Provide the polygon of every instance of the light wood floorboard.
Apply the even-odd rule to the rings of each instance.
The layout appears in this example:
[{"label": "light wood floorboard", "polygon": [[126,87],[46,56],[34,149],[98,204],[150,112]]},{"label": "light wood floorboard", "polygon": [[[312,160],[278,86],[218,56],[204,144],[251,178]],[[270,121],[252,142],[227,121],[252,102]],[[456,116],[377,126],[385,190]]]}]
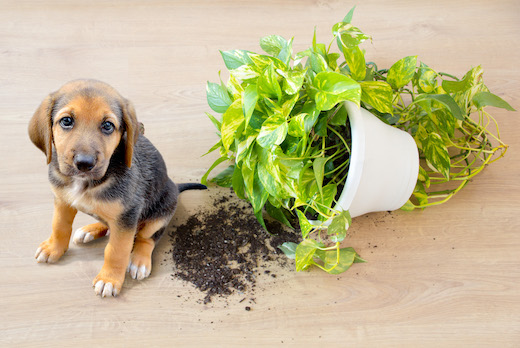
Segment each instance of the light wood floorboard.
[{"label": "light wood floorboard", "polygon": [[[245,311],[240,295],[206,306],[197,303],[198,292],[180,280],[171,278],[172,264],[162,261],[169,247],[166,237],[157,249],[152,277],[142,282],[127,280],[118,299],[99,299],[91,288],[91,281],[102,266],[104,241],[85,247],[73,246],[56,266],[37,264],[33,257],[38,244],[49,236],[53,199],[47,179],[44,156],[28,141],[27,122],[42,99],[68,80],[87,76],[108,82],[133,101],[148,136],[165,157],[171,177],[178,182],[199,180],[216,156],[201,157],[216,141],[213,126],[206,117],[205,82],[219,82],[218,70],[226,70],[218,51],[238,48],[259,51],[258,38],[272,33],[294,38],[295,52],[309,47],[315,25],[319,40],[328,42],[332,25],[342,19],[354,2],[317,0],[259,1],[0,1],[0,346],[109,346],[234,347],[272,346],[375,347],[520,347],[520,136],[520,114],[491,108],[500,125],[502,138],[511,146],[505,158],[490,166],[449,203],[420,212],[374,213],[355,219],[350,242],[369,263],[356,265],[347,273],[333,277],[316,271],[299,273],[286,271],[276,280],[260,279],[253,310]],[[408,55],[414,55],[434,69],[462,76],[470,67],[482,64],[488,87],[518,109],[520,105],[520,3],[516,0],[367,1],[358,1],[353,23],[373,37],[373,44],[366,44],[367,54],[383,68]],[[209,192],[190,192],[182,195],[177,220],[206,208]],[[92,220],[79,215],[75,227]]]}]

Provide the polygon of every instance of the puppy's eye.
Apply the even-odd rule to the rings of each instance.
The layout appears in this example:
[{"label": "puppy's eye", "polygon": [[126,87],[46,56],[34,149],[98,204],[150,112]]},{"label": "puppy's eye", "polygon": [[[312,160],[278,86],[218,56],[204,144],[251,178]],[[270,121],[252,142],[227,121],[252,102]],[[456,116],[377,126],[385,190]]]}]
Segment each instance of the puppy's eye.
[{"label": "puppy's eye", "polygon": [[59,122],[60,126],[64,129],[69,129],[73,128],[74,124],[74,119],[71,117],[68,116],[61,118]]},{"label": "puppy's eye", "polygon": [[103,122],[101,126],[101,130],[103,133],[108,135],[109,134],[113,133],[114,129],[115,131],[115,126],[112,122],[106,121],[104,122]]}]

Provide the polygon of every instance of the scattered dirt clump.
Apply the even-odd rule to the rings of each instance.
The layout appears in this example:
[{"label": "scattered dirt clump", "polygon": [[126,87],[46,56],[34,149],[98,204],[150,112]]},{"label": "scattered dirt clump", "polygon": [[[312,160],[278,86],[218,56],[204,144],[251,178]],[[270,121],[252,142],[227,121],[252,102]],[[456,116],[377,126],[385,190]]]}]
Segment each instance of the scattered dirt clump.
[{"label": "scattered dirt clump", "polygon": [[196,288],[205,293],[203,303],[211,302],[214,296],[226,297],[236,292],[243,294],[254,289],[258,275],[277,277],[268,268],[272,266],[281,266],[290,271],[294,268],[293,264],[277,247],[286,241],[299,242],[299,235],[297,231],[291,230],[279,223],[266,221],[267,227],[271,235],[259,224],[248,203],[238,199],[233,193],[214,198],[213,208],[190,216],[187,221],[180,225],[172,228],[169,232],[171,247],[170,253],[174,263],[173,277],[177,277],[193,284]]}]

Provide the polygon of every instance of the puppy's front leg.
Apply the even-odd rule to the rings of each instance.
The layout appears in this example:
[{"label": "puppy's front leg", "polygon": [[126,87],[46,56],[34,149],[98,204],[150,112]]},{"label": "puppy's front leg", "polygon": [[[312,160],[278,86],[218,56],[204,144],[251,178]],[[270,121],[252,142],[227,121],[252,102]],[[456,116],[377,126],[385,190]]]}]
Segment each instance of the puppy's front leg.
[{"label": "puppy's front leg", "polygon": [[36,252],[35,257],[39,263],[53,263],[59,260],[59,259],[68,249],[72,228],[72,224],[77,212],[77,210],[56,197],[54,204],[54,212],[52,224],[52,229],[51,236],[46,241],[42,242]]},{"label": "puppy's front leg", "polygon": [[117,296],[119,293],[123,284],[135,236],[135,229],[124,229],[117,226],[109,226],[111,231],[108,243],[105,249],[104,258],[104,264],[101,270],[94,280],[93,284],[96,294],[103,297],[110,296]]}]

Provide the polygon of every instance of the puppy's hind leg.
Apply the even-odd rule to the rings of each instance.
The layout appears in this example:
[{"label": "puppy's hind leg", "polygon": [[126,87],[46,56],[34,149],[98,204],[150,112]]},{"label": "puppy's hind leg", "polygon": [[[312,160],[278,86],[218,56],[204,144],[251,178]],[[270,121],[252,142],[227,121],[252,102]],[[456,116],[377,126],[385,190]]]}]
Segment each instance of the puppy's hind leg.
[{"label": "puppy's hind leg", "polygon": [[133,279],[142,280],[150,275],[152,267],[152,254],[156,243],[163,233],[170,219],[171,218],[163,218],[156,220],[150,220],[143,223],[137,233],[134,244],[133,250],[131,256],[129,265],[127,270]]},{"label": "puppy's hind leg", "polygon": [[74,232],[73,241],[77,245],[87,243],[105,236],[109,234],[108,228],[104,223],[99,222],[84,226],[78,229]]}]

